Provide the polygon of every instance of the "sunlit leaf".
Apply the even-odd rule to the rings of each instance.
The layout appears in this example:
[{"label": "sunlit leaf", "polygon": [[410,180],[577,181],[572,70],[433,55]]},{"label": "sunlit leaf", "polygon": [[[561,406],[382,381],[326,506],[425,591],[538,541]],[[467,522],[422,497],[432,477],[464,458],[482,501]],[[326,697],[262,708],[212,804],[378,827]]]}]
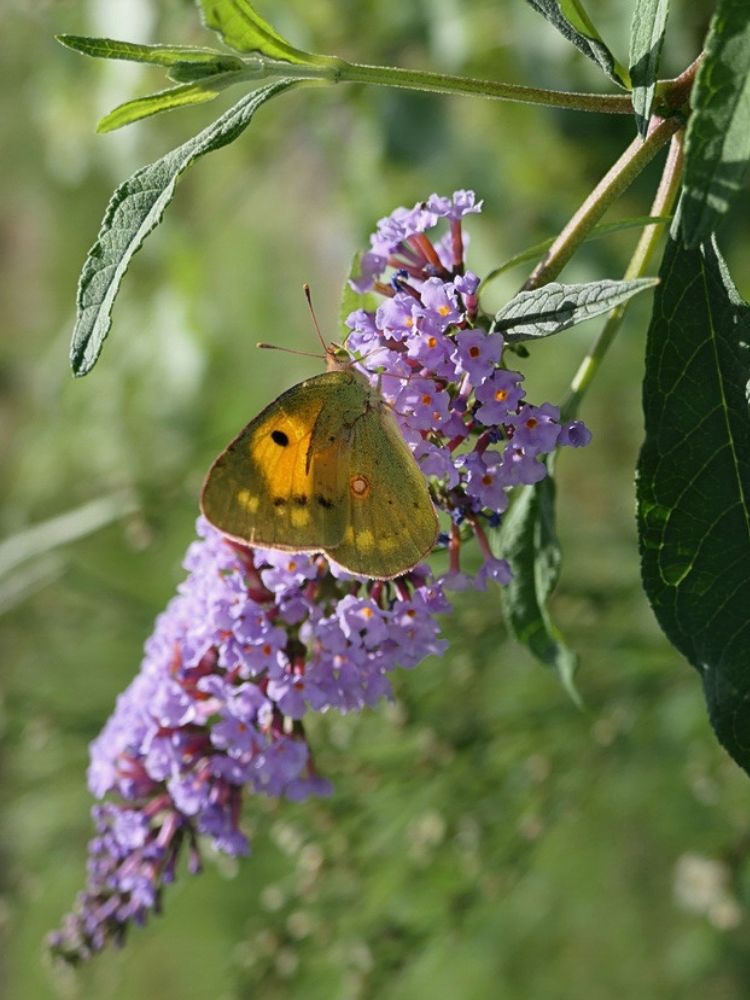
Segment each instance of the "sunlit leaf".
[{"label": "sunlit leaf", "polygon": [[325,57],[315,55],[296,48],[274,29],[270,24],[260,17],[247,0],[197,0],[206,26],[219,34],[226,45],[240,52],[257,52],[269,58],[296,64],[317,64],[332,61]]},{"label": "sunlit leaf", "polygon": [[704,59],[698,71],[691,98],[693,109],[687,129],[685,152],[684,196],[682,206],[682,234],[686,246],[695,247],[715,231],[740,191],[750,157],[750,4],[745,0],[720,0],[709,31]]},{"label": "sunlit leaf", "polygon": [[606,279],[589,283],[568,285],[552,282],[533,290],[522,291],[512,299],[495,315],[494,329],[502,332],[506,341],[510,343],[547,337],[606,312],[637,294],[656,285],[658,279],[644,278],[633,280],[616,280]]},{"label": "sunlit leaf", "polygon": [[645,138],[650,117],[669,7],[669,0],[636,0],[631,27],[630,48],[630,65],[629,70],[633,89],[632,99],[638,131],[642,138]]},{"label": "sunlit leaf", "polygon": [[626,70],[615,58],[599,34],[579,0],[526,0],[532,7],[553,25],[568,40],[603,69],[607,76],[620,86],[629,86],[629,78]]},{"label": "sunlit leaf", "polygon": [[84,264],[78,288],[78,313],[71,346],[71,364],[76,375],[85,375],[97,361],[111,324],[111,311],[122,280],[132,258],[147,236],[160,222],[165,209],[172,199],[178,179],[189,166],[205,154],[222,147],[236,139],[249,124],[256,110],[269,99],[288,89],[296,81],[280,80],[243,97],[238,103],[200,133],[157,161],[142,168],[117,188],[108,205],[98,237]]},{"label": "sunlit leaf", "polygon": [[214,49],[185,46],[139,44],[107,38],[91,37],[62,34],[57,36],[57,40],[67,47],[92,57],[149,63],[165,67],[182,67],[193,66],[196,73],[202,71],[204,75],[242,70],[246,63],[240,58]]},{"label": "sunlit leaf", "polygon": [[211,77],[204,83],[185,84],[129,101],[119,105],[101,119],[97,125],[97,131],[101,133],[113,131],[128,124],[165,111],[208,102],[216,98],[227,87],[238,82],[238,74],[230,73],[215,77]]}]

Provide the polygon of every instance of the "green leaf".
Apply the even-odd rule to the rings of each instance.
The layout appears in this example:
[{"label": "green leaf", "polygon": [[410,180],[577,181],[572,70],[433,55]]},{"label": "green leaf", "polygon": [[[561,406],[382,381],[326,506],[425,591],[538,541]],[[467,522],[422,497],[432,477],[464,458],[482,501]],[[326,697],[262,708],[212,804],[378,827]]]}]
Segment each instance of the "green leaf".
[{"label": "green leaf", "polygon": [[695,247],[716,230],[740,190],[750,157],[750,6],[746,0],[720,0],[708,34],[704,59],[698,71],[692,94],[693,111],[688,124],[685,149],[684,195],[682,203],[682,234],[686,247]]},{"label": "green leaf", "polygon": [[[219,68],[219,64],[186,62],[188,63],[177,63],[168,70],[167,77],[171,80],[178,83],[189,83],[205,81],[223,74],[224,70]],[[237,78],[237,82],[242,79],[249,80],[255,77],[259,78],[264,74],[259,63],[253,65],[249,61],[237,60],[241,65],[240,69],[226,71]]]},{"label": "green leaf", "polygon": [[504,518],[499,534],[499,550],[510,565],[513,575],[511,582],[500,589],[505,620],[515,637],[543,664],[555,670],[566,690],[576,703],[581,703],[573,682],[577,661],[576,655],[565,643],[559,630],[552,621],[547,606],[547,600],[557,585],[561,563],[561,555],[555,528],[555,484],[552,471],[553,459],[548,457],[549,471],[547,477],[535,485],[522,487]]},{"label": "green leaf", "polygon": [[[590,231],[581,245],[613,233],[633,228],[641,228],[647,225],[664,224],[671,220],[671,216],[642,216],[627,219],[612,223],[600,223]],[[550,237],[516,254],[488,273],[481,283],[482,290],[493,280],[512,268],[528,261],[540,258],[552,245],[558,237]]]},{"label": "green leaf", "polygon": [[207,75],[244,70],[246,63],[240,58],[214,49],[184,46],[158,45],[145,45],[112,39],[61,34],[56,37],[59,42],[69,48],[92,57],[143,62],[185,71],[191,66],[196,74]]},{"label": "green leaf", "polygon": [[174,109],[208,102],[216,98],[226,88],[241,81],[243,76],[237,73],[228,73],[218,76],[212,76],[204,83],[185,84],[125,102],[111,111],[101,119],[97,125],[97,131],[101,133],[109,132],[155,114]]},{"label": "green leaf", "polygon": [[638,293],[654,287],[658,282],[654,277],[632,280],[614,280],[606,279],[595,282],[568,285],[552,282],[537,289],[521,292],[508,302],[496,315],[493,329],[503,332],[505,340],[509,343],[541,338],[556,334],[572,326],[609,311]]},{"label": "green leaf", "polygon": [[96,362],[110,328],[112,307],[122,280],[132,258],[150,232],[158,225],[165,209],[172,199],[177,181],[183,172],[200,157],[231,142],[239,136],[249,124],[256,110],[269,99],[290,88],[296,81],[280,80],[247,95],[203,131],[157,161],[140,169],[116,189],[106,210],[98,237],[85,262],[79,283],[77,300],[78,312],[71,345],[71,362],[74,373],[79,376],[87,373]]},{"label": "green leaf", "polygon": [[556,28],[567,39],[588,57],[598,64],[612,81],[621,86],[628,87],[630,82],[627,71],[615,58],[599,34],[579,0],[526,0],[530,5]]},{"label": "green leaf", "polygon": [[629,60],[630,64],[629,70],[633,89],[632,99],[638,131],[642,138],[646,137],[653,101],[670,0],[636,0],[631,27]]},{"label": "green leaf", "polygon": [[353,257],[347,280],[343,286],[339,309],[339,330],[343,343],[351,331],[346,322],[347,317],[353,312],[359,309],[373,311],[377,308],[378,300],[371,292],[360,292],[353,288],[351,283],[361,276],[361,266],[362,252],[357,252]]},{"label": "green leaf", "polygon": [[319,56],[300,50],[293,46],[267,22],[259,16],[247,0],[198,0],[206,27],[218,33],[226,45],[240,52],[257,52],[269,58],[296,64],[316,64],[332,62],[328,57]]},{"label": "green leaf", "polygon": [[741,300],[714,242],[686,251],[674,237],[666,248],[647,341],[644,389],[645,439],[638,463],[638,524],[644,586],[658,621],[668,638],[701,674],[711,720],[719,740],[746,771],[750,771],[750,417],[747,406],[750,381],[750,307]]}]

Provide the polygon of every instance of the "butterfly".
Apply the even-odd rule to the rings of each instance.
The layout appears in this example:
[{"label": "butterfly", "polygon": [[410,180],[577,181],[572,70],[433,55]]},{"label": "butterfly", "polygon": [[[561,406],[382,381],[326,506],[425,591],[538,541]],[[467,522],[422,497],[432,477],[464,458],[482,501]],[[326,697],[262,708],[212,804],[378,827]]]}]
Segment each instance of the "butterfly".
[{"label": "butterfly", "polygon": [[201,510],[208,521],[230,539],[253,546],[294,551],[321,551],[347,571],[376,579],[390,579],[409,571],[433,548],[438,532],[438,521],[425,478],[408,447],[389,406],[364,375],[339,360],[334,346],[326,348],[328,370],[294,385],[261,411],[218,456],[208,472],[201,495]]}]

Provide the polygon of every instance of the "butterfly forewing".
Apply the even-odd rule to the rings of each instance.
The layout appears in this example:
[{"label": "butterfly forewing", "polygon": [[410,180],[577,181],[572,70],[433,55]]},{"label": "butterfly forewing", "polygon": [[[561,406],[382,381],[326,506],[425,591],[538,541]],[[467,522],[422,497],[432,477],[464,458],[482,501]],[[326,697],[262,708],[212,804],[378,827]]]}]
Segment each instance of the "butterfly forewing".
[{"label": "butterfly forewing", "polygon": [[[330,372],[294,386],[263,410],[238,436],[217,459],[208,474],[201,498],[202,512],[212,524],[224,533],[249,544],[294,550],[321,550],[338,543],[343,537],[348,517],[349,496],[346,472],[351,437],[334,426],[324,441],[316,434],[314,449],[312,443],[321,413],[330,411]],[[324,419],[331,425],[330,412]]]}]

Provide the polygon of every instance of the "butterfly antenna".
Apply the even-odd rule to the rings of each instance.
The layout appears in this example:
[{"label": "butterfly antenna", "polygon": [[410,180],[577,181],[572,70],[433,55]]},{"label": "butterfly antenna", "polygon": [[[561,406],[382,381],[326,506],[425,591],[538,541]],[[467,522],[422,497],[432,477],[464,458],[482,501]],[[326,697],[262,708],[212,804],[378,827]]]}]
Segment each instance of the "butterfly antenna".
[{"label": "butterfly antenna", "polygon": [[316,315],[312,301],[311,291],[308,283],[304,283],[303,289],[316,333],[326,355],[326,357],[329,353],[329,349],[322,335],[321,330]]},{"label": "butterfly antenna", "polygon": [[[303,288],[316,332],[324,351],[324,358],[330,362],[332,351],[326,344],[321,332],[319,324],[312,303],[311,294],[309,285],[305,283]],[[292,354],[320,359],[321,356],[315,353],[297,350],[266,342],[257,342],[256,347],[260,349],[283,351]]]},{"label": "butterfly antenna", "polygon": [[301,351],[274,344],[263,342],[256,342],[256,348],[260,349],[275,350],[300,356],[317,358],[319,361],[321,356],[315,353]]}]

